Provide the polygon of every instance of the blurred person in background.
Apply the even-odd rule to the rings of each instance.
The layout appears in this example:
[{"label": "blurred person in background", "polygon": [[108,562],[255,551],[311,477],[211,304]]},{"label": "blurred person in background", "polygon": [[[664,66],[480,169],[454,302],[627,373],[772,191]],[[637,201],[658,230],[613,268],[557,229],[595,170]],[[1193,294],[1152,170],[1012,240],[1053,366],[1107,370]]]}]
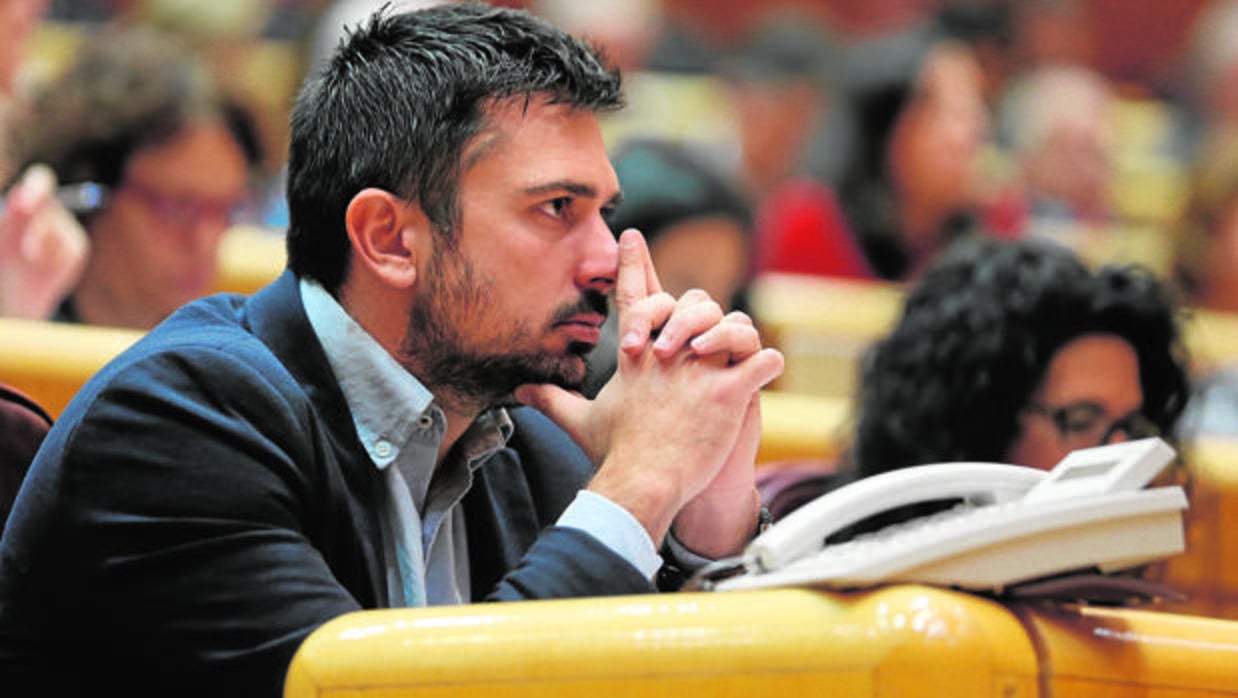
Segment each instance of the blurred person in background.
[{"label": "blurred person in background", "polygon": [[[1229,314],[1238,313],[1238,209],[1238,134],[1200,152],[1191,169],[1187,199],[1180,215],[1170,227],[1172,277],[1187,303],[1197,309]],[[1220,364],[1199,366],[1196,395],[1185,419],[1189,433],[1238,437],[1238,366]]]},{"label": "blurred person in background", "polygon": [[783,12],[757,25],[737,52],[722,67],[735,108],[740,151],[738,177],[755,210],[755,273],[770,271],[867,278],[873,275],[840,211],[834,189],[853,156],[858,129],[842,80],[842,48],[829,26],[804,15]]},{"label": "blurred person in background", "polygon": [[829,25],[808,14],[786,11],[771,13],[755,24],[739,48],[721,63],[720,70],[735,108],[740,149],[737,176],[752,202],[759,203],[790,179],[809,178],[828,184],[836,182],[852,153],[855,127],[842,84],[842,45]]},{"label": "blurred person in background", "polygon": [[859,474],[866,476],[917,463],[968,460],[1004,461],[1048,470],[1072,449],[1101,445],[1117,438],[1159,434],[1172,442],[1187,398],[1188,378],[1179,309],[1173,292],[1146,267],[1106,266],[1092,271],[1068,248],[1035,240],[1009,242],[978,239],[959,244],[910,291],[897,327],[872,347],[862,363],[856,443],[852,454]]},{"label": "blurred person in background", "polygon": [[1238,0],[1211,0],[1197,15],[1188,35],[1182,102],[1186,124],[1182,158],[1188,161],[1198,158],[1215,143],[1221,143],[1238,137],[1238,40]]},{"label": "blurred person in background", "polygon": [[104,193],[80,217],[90,237],[91,251],[81,279],[60,304],[54,316],[56,320],[148,330],[182,304],[213,289],[220,239],[246,201],[251,166],[260,160],[260,148],[245,115],[220,92],[209,69],[175,40],[141,26],[89,36],[64,72],[40,88],[14,135],[14,154],[22,167],[45,162],[63,185],[93,183]]},{"label": "blurred person in background", "polygon": [[591,0],[587,3],[576,0],[533,0],[527,3],[529,11],[576,35],[587,37],[602,49],[610,60],[627,75],[645,70],[650,52],[664,26],[663,3],[659,0]]},{"label": "blurred person in background", "polygon": [[23,66],[26,62],[28,47],[47,5],[46,0],[6,0],[0,4],[0,145],[0,182],[17,181],[0,200],[0,315],[36,319],[48,317],[63,296],[76,282],[83,268],[89,247],[84,231],[54,196],[57,185],[54,173],[43,165],[33,165],[18,174],[6,143],[14,123],[24,106]]},{"label": "blurred person in background", "polygon": [[717,74],[722,62],[740,47],[752,28],[771,15],[789,11],[813,16],[823,20],[829,16],[829,8],[820,0],[765,0],[761,2],[746,0],[662,0],[662,24],[647,53],[646,64],[650,70],[678,73]]},{"label": "blurred person in background", "polygon": [[861,130],[860,145],[853,169],[838,186],[843,212],[877,278],[900,281],[917,277],[938,252],[956,238],[975,232],[979,203],[976,198],[980,149],[988,136],[989,116],[982,94],[982,73],[967,45],[944,37],[932,41],[921,61],[906,82],[876,89],[857,98],[857,117]]},{"label": "blurred person in background", "polygon": [[305,46],[313,23],[329,3],[322,0],[214,0],[208,4],[195,0],[102,0],[109,11],[106,17],[96,21],[97,28],[88,30],[148,27],[179,42],[210,69],[217,89],[226,93],[232,118],[245,123],[237,130],[248,142],[245,148],[255,156],[249,169],[249,198],[243,222],[254,230],[279,234],[287,225],[287,211],[283,196],[289,107],[306,72]]},{"label": "blurred person in background", "polygon": [[1080,65],[1052,64],[1026,71],[1011,84],[999,108],[1000,125],[1016,172],[1015,179],[1022,209],[1020,226],[1025,233],[1050,237],[1072,246],[1090,229],[1111,225],[1117,218],[1110,192],[1114,176],[1114,112],[1118,97],[1108,79],[1095,70]]},{"label": "blurred person in background", "polygon": [[1238,314],[1238,226],[1238,133],[1234,138],[1218,143],[1201,154],[1193,164],[1188,186],[1188,196],[1182,211],[1169,230],[1171,245],[1171,269],[1174,280],[1184,295],[1186,302],[1194,307]]},{"label": "blurred person in background", "polygon": [[[820,205],[818,217],[805,216],[795,205],[773,206],[760,222],[761,270],[900,281],[912,280],[953,240],[985,230],[1004,235],[1017,234],[987,222],[980,167],[981,150],[989,135],[989,113],[983,97],[983,74],[969,46],[940,30],[925,44],[918,60],[909,65],[901,80],[885,83],[851,95],[858,135],[854,157],[836,186],[837,210]],[[847,264],[839,265],[844,251]]]},{"label": "blurred person in background", "polygon": [[1091,270],[1071,250],[1053,242],[1031,239],[1008,241],[977,238],[960,242],[945,252],[908,292],[897,325],[865,353],[853,411],[855,419],[853,442],[836,470],[790,483],[779,481],[780,491],[764,490],[770,510],[777,518],[824,491],[870,476],[915,465],[959,461],[1001,462],[1049,470],[1071,450],[1155,435],[1176,446],[1191,390],[1180,308],[1174,291],[1145,266],[1106,266]]},{"label": "blurred person in background", "polygon": [[[703,290],[726,310],[748,311],[746,294],[750,271],[752,212],[735,183],[729,179],[726,172],[687,145],[675,141],[651,138],[628,140],[612,150],[611,160],[623,192],[623,199],[608,222],[615,236],[632,227],[642,232],[647,242],[649,253],[665,291],[677,297],[692,289]],[[616,313],[611,313],[602,329],[602,338],[589,357],[589,374],[581,393],[590,396],[599,391],[615,370],[617,341]]]}]

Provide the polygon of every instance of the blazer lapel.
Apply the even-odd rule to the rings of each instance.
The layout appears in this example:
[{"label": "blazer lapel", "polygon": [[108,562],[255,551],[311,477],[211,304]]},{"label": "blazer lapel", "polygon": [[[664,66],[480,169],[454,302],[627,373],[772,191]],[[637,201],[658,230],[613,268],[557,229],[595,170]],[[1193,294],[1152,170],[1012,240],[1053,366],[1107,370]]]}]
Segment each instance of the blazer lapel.
[{"label": "blazer lapel", "polygon": [[352,497],[359,505],[354,513],[354,519],[361,519],[360,527],[364,538],[359,553],[363,556],[371,601],[375,607],[389,606],[386,584],[386,573],[382,552],[381,524],[378,519],[378,507],[368,505],[386,495],[382,483],[371,464],[364,457],[365,451],[358,439],[346,401],[302,306],[298,279],[289,271],[285,271],[279,278],[252,296],[246,304],[245,325],[270,348],[310,397],[332,451],[341,468]]},{"label": "blazer lapel", "polygon": [[492,590],[506,571],[515,567],[535,540],[542,527],[533,497],[518,456],[514,450],[506,448],[493,455],[489,461],[475,471],[473,486],[465,499],[472,594],[473,601],[481,601]]}]

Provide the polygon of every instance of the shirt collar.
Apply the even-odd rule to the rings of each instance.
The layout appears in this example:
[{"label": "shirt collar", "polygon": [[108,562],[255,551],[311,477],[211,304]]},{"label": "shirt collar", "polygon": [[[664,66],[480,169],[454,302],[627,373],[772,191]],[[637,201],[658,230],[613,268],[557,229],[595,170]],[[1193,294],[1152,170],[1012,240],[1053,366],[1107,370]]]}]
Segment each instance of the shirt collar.
[{"label": "shirt collar", "polygon": [[505,408],[495,408],[482,413],[461,437],[463,459],[469,466],[470,470],[475,469],[485,457],[505,446],[514,429],[513,423]]},{"label": "shirt collar", "polygon": [[[444,415],[433,403],[433,394],[398,362],[363,328],[342,307],[322,286],[313,280],[301,279],[300,284],[303,307],[338,381],[353,418],[358,435],[376,466],[382,470],[395,461],[404,442],[417,428],[423,433],[433,428],[440,440],[445,428]],[[513,424],[505,409],[499,408],[484,412],[461,436],[461,452],[467,462],[505,446],[513,430]]]}]

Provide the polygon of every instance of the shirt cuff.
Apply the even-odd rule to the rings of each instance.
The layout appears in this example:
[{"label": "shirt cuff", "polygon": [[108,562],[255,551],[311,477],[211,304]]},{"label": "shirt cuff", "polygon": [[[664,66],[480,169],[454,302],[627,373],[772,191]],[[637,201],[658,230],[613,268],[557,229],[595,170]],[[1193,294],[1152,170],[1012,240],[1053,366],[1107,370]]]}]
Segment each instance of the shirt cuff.
[{"label": "shirt cuff", "polygon": [[566,508],[557,521],[557,525],[578,529],[594,537],[631,564],[647,578],[653,578],[663,563],[662,559],[644,527],[627,510],[603,496],[587,490],[580,490],[571,504]]},{"label": "shirt cuff", "polygon": [[694,552],[681,543],[673,533],[668,531],[665,545],[674,563],[683,570],[690,573],[695,571],[714,561],[713,559],[704,557]]}]

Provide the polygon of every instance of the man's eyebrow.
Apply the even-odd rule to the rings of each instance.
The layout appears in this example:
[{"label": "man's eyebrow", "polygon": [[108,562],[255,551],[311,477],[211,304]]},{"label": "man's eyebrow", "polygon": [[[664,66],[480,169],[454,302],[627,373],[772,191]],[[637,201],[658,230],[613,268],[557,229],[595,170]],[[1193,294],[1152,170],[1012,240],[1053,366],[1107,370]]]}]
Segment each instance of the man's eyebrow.
[{"label": "man's eyebrow", "polygon": [[[580,197],[597,199],[599,195],[598,190],[590,185],[578,182],[560,180],[562,181],[554,181],[526,188],[525,193],[534,196],[547,195],[564,192]],[[616,192],[606,203],[610,206],[617,206],[622,200],[623,196],[622,192]]]}]

